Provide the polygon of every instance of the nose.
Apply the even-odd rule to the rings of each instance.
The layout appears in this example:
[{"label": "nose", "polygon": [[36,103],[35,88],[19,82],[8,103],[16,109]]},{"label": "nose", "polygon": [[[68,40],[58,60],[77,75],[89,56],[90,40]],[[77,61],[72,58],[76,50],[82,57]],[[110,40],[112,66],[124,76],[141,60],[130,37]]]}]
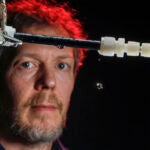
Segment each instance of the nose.
[{"label": "nose", "polygon": [[56,85],[56,80],[54,71],[50,69],[45,70],[47,69],[40,71],[37,76],[36,82],[35,83],[35,87],[37,90],[48,89],[54,89]]}]

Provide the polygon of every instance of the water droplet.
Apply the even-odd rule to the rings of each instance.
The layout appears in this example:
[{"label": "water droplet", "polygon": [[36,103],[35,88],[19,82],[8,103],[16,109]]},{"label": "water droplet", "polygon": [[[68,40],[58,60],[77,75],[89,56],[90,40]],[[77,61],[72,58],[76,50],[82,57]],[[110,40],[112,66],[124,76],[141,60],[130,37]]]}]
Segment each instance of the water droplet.
[{"label": "water droplet", "polygon": [[103,90],[103,84],[100,82],[96,82],[96,88],[99,90]]},{"label": "water droplet", "polygon": [[64,47],[64,45],[60,44],[56,46],[60,49],[63,49]]}]

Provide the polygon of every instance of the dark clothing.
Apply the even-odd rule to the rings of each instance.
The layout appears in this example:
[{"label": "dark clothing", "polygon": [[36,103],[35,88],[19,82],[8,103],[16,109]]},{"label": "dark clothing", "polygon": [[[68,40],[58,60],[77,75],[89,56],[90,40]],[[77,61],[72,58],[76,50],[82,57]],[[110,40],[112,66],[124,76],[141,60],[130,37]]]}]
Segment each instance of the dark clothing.
[{"label": "dark clothing", "polygon": [[53,150],[67,150],[69,149],[65,148],[61,142],[62,141],[57,140],[59,141],[54,142],[52,149]]},{"label": "dark clothing", "polygon": [[1,144],[0,145],[0,150],[5,150]]},{"label": "dark clothing", "polygon": [[[52,149],[53,150],[67,150],[62,144],[60,141],[55,141],[57,142],[54,142]],[[3,146],[0,144],[0,150],[5,150]]]}]

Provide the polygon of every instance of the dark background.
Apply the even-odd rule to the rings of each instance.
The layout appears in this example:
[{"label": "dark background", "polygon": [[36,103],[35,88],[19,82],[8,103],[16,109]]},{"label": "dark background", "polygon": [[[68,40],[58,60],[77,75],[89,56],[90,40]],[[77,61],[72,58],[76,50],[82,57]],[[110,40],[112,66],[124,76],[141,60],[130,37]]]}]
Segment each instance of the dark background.
[{"label": "dark background", "polygon": [[[138,149],[143,150],[150,150],[150,143],[150,102],[149,104],[150,97],[150,58],[134,57],[125,56],[124,58],[106,57],[101,56],[95,51],[90,51],[87,55],[84,65],[81,69],[78,76],[77,81],[73,95],[69,113],[67,127],[64,132],[63,140],[66,145],[72,150],[131,150],[129,149],[136,150]],[[124,37],[128,41],[136,41],[141,43],[146,42],[150,42],[150,19],[149,4],[144,1],[137,2],[131,1],[100,1],[94,0],[90,1],[80,0],[81,1],[71,0],[71,5],[79,11],[79,18],[84,22],[84,26],[90,37],[88,38],[95,40],[100,40],[102,36]],[[101,90],[97,90],[96,83],[102,83],[103,87]]]},{"label": "dark background", "polygon": [[[136,150],[138,149],[143,150],[150,150],[150,141],[150,102],[149,104],[150,97],[150,58],[134,57],[125,56],[124,58],[108,57],[101,56],[95,51],[89,51],[83,67],[81,69],[78,76],[70,107],[68,114],[68,119],[67,126],[62,137],[61,138],[64,144],[71,150],[131,150],[129,149]],[[102,36],[122,37],[129,41],[136,41],[141,43],[146,42],[150,42],[150,10],[148,2],[144,1],[119,1],[79,0],[69,0],[71,6],[78,10],[78,17],[82,20],[85,29],[89,35],[89,39],[100,40]],[[101,83],[103,87],[100,91],[95,84]],[[62,2],[66,0],[58,0]]]}]

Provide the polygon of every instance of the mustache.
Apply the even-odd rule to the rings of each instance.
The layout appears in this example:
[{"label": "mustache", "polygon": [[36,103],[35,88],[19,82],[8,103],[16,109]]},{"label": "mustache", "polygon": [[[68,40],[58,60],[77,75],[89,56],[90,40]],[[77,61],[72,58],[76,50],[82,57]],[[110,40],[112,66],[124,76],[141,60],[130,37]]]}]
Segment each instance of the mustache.
[{"label": "mustache", "polygon": [[62,105],[63,106],[60,99],[54,94],[50,94],[48,97],[45,93],[39,93],[35,95],[34,95],[28,99],[27,104],[26,102],[25,106],[32,106],[42,104],[44,103],[49,104],[53,104],[58,108],[61,113],[62,109]]}]

